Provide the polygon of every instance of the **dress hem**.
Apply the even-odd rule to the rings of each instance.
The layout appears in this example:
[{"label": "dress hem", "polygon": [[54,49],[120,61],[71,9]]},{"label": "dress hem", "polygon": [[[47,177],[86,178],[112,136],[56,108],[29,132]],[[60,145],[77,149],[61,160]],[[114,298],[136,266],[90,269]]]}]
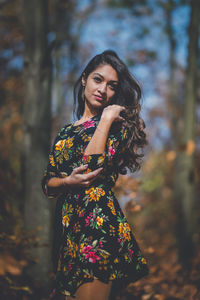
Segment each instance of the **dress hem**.
[{"label": "dress hem", "polygon": [[75,295],[78,288],[85,283],[92,282],[95,280],[98,280],[106,284],[107,284],[111,281],[113,282],[112,287],[112,289],[114,284],[114,289],[118,291],[118,292],[126,288],[129,284],[134,283],[139,280],[147,276],[150,272],[148,268],[147,270],[140,274],[138,272],[137,276],[133,277],[132,280],[129,276],[122,278],[114,278],[106,280],[103,280],[102,278],[95,276],[90,277],[88,278],[84,278],[82,282],[78,285],[77,286],[75,291],[74,292],[70,292],[66,290],[56,290],[56,295],[62,295],[69,296],[75,299],[76,297]]}]

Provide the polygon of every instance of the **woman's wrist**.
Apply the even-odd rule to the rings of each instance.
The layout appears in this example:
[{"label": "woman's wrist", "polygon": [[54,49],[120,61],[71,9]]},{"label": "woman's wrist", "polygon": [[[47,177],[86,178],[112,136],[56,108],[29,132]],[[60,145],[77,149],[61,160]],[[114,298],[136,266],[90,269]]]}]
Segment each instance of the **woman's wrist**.
[{"label": "woman's wrist", "polygon": [[49,180],[47,184],[48,190],[53,194],[59,194],[68,191],[70,191],[70,180],[69,176],[62,178],[58,177],[54,177]]},{"label": "woman's wrist", "polygon": [[70,176],[66,176],[68,177],[65,177],[61,179],[62,181],[62,187],[69,189],[70,187]]},{"label": "woman's wrist", "polygon": [[113,120],[109,117],[105,116],[107,115],[102,113],[102,115],[100,119],[100,120],[99,124],[101,121],[104,125],[106,123],[108,125],[112,125],[112,124],[114,120]]}]

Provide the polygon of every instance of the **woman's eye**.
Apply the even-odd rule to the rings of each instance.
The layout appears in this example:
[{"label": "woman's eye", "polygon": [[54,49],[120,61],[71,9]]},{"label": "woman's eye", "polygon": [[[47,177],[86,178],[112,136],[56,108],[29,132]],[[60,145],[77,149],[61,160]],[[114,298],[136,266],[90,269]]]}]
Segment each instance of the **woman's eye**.
[{"label": "woman's eye", "polygon": [[117,85],[110,84],[110,88],[115,91],[116,91],[117,87]]},{"label": "woman's eye", "polygon": [[94,77],[94,79],[96,82],[100,82],[102,80],[98,77]]}]

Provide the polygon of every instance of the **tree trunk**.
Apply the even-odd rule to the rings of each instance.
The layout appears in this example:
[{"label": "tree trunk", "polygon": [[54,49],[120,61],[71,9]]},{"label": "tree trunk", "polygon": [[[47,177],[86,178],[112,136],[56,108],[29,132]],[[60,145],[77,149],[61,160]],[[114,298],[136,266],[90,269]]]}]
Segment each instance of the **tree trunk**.
[{"label": "tree trunk", "polygon": [[179,256],[180,260],[188,269],[190,265],[190,259],[194,253],[194,246],[193,235],[195,231],[194,208],[194,203],[196,195],[196,191],[194,173],[194,161],[195,139],[195,117],[196,109],[197,87],[196,85],[197,71],[198,43],[199,11],[199,1],[191,0],[191,12],[189,30],[188,60],[186,76],[186,96],[184,106],[184,117],[183,130],[181,139],[180,152],[177,157],[176,164],[176,170],[177,170],[175,186],[176,186],[175,193],[176,199],[179,203],[178,208],[178,230]]},{"label": "tree trunk", "polygon": [[51,203],[42,193],[41,188],[41,180],[47,161],[47,153],[49,152],[50,140],[51,94],[50,92],[52,68],[50,54],[48,51],[47,39],[48,21],[48,8],[46,0],[23,0],[24,20],[24,40],[25,44],[24,61],[24,81],[25,93],[24,116],[24,162],[25,194],[25,204],[24,208],[25,220],[25,226],[27,230],[36,230],[36,234],[38,238],[38,245],[32,248],[32,256],[36,262],[28,271],[31,277],[45,287],[49,284],[49,279],[48,275],[51,270],[51,250],[50,243],[52,214]]},{"label": "tree trunk", "polygon": [[175,8],[175,4],[174,0],[170,0],[165,3],[166,19],[166,31],[168,36],[169,44],[169,101],[168,101],[171,124],[171,131],[172,137],[171,142],[175,146],[178,142],[179,136],[179,129],[180,125],[178,124],[179,120],[177,117],[178,113],[177,114],[177,109],[179,113],[179,107],[177,99],[177,84],[175,80],[176,62],[175,54],[176,48],[176,41],[174,37],[173,25],[172,20],[172,16]]}]

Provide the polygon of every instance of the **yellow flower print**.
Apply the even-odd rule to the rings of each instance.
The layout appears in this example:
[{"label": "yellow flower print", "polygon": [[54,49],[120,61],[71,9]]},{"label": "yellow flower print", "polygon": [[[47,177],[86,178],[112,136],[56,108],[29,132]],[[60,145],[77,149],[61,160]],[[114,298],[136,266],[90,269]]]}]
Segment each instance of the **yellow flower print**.
[{"label": "yellow flower print", "polygon": [[70,240],[71,239],[67,239],[67,247],[66,247],[68,255],[69,255],[73,258],[77,257],[76,256],[76,253],[78,249],[78,245]]},{"label": "yellow flower print", "polygon": [[71,240],[69,239],[67,239],[67,246],[70,247],[72,246]]},{"label": "yellow flower print", "polygon": [[112,273],[110,277],[108,278],[111,280],[115,279],[116,277],[115,273]]},{"label": "yellow flower print", "polygon": [[124,138],[125,139],[127,135],[127,129],[125,129],[124,132],[123,136]]},{"label": "yellow flower print", "polygon": [[66,140],[65,141],[65,147],[67,148],[71,148],[73,146],[73,142],[74,138],[73,137]]},{"label": "yellow flower print", "polygon": [[114,201],[109,200],[109,201],[107,205],[107,206],[112,209],[114,205],[113,202]]},{"label": "yellow flower print", "polygon": [[69,159],[69,154],[67,150],[64,150],[63,155],[66,161],[67,160]]},{"label": "yellow flower print", "polygon": [[91,136],[85,135],[85,133],[82,137],[82,139],[85,143],[86,142],[91,140]]},{"label": "yellow flower print", "polygon": [[64,265],[63,271],[66,272],[67,271],[67,267],[65,266]]},{"label": "yellow flower print", "polygon": [[55,148],[56,151],[61,151],[63,149],[65,142],[65,140],[60,140],[56,143]]},{"label": "yellow flower print", "polygon": [[100,255],[101,257],[106,259],[107,257],[108,259],[109,253],[101,252]]},{"label": "yellow flower print", "polygon": [[108,148],[110,145],[111,147],[113,143],[112,139],[108,138],[108,143],[107,141]]},{"label": "yellow flower print", "polygon": [[120,223],[119,227],[118,231],[119,229],[119,233],[120,237],[124,239],[129,241],[131,240],[130,231],[131,231],[130,227],[128,223]]},{"label": "yellow flower print", "polygon": [[98,166],[101,166],[103,163],[105,159],[105,152],[99,157],[97,162]]},{"label": "yellow flower print", "polygon": [[84,246],[84,243],[82,243],[80,244],[80,248],[79,252],[82,253],[82,250]]},{"label": "yellow flower print", "polygon": [[84,192],[89,195],[89,201],[99,201],[99,199],[100,197],[105,195],[105,191],[101,188],[98,188],[92,187],[88,189]]},{"label": "yellow flower print", "polygon": [[53,155],[49,155],[50,164],[53,166],[55,166],[55,164],[54,160]]},{"label": "yellow flower print", "polygon": [[145,258],[143,257],[141,260],[141,261],[143,264],[147,264],[147,262]]},{"label": "yellow flower print", "polygon": [[114,263],[118,263],[119,261],[119,259],[117,258],[115,258]]},{"label": "yellow flower print", "polygon": [[110,226],[110,231],[109,229],[110,236],[115,236],[115,227],[111,225]]},{"label": "yellow flower print", "polygon": [[89,168],[88,168],[82,173],[85,174],[90,173],[92,170]]},{"label": "yellow flower print", "polygon": [[97,216],[96,221],[99,227],[100,226],[103,224],[103,218],[99,217],[98,218]]},{"label": "yellow flower print", "polygon": [[76,212],[79,217],[84,214],[85,209],[83,207],[83,209],[80,207],[79,206]]},{"label": "yellow flower print", "polygon": [[114,207],[114,204],[112,200],[109,200],[108,204],[107,205],[111,210],[112,214],[115,215],[116,215],[116,211]]},{"label": "yellow flower print", "polygon": [[63,226],[64,226],[68,227],[69,225],[69,223],[70,219],[68,215],[66,215],[62,218],[62,222]]},{"label": "yellow flower print", "polygon": [[[64,211],[68,213],[68,214],[72,214],[74,210],[73,206],[72,205],[71,203],[70,206],[67,202],[64,208]],[[63,213],[64,215],[64,212]]]}]

